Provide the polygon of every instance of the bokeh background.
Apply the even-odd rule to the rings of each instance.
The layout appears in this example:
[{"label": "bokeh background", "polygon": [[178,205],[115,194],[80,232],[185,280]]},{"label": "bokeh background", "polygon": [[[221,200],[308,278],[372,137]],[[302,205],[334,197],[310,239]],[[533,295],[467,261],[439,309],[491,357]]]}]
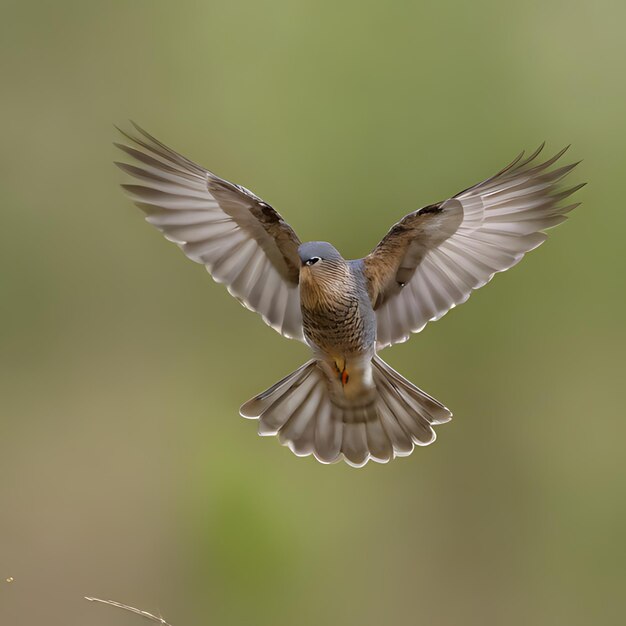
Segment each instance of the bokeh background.
[{"label": "bokeh background", "polygon": [[[85,595],[116,599],[165,616],[175,626],[325,624],[527,625],[623,623],[626,576],[624,415],[625,279],[623,183],[625,166],[624,2],[605,0],[575,4],[554,0],[405,3],[109,0],[105,2],[3,0],[0,27],[1,130],[0,167],[0,623],[13,626],[115,626],[138,624],[141,618],[82,600]],[[584,203],[541,249],[410,341],[384,353],[394,367],[455,410],[455,421],[440,428],[437,444],[385,466],[369,465],[361,470],[296,458],[273,439],[257,438],[255,424],[238,417],[238,405],[305,361],[306,348],[280,338],[143,221],[118,188],[113,127],[130,117],[190,157],[259,194],[281,211],[303,239],[330,239],[349,257],[362,256],[406,212],[444,198],[495,172],[519,151],[547,140],[550,151],[572,142],[569,159],[585,159],[570,180],[591,182],[578,196]]]}]

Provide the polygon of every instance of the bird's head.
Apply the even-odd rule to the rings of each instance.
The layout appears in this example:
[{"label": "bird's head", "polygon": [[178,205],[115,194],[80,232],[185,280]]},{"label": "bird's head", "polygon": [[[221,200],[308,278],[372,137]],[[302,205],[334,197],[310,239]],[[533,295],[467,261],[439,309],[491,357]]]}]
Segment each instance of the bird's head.
[{"label": "bird's head", "polygon": [[344,259],[338,251],[329,243],[316,241],[317,242],[309,242],[299,245],[298,252],[301,263],[301,270],[306,269],[310,270],[313,274],[321,270],[326,266],[341,264],[345,263]]},{"label": "bird's head", "polygon": [[348,276],[348,265],[341,255],[331,244],[324,242],[308,242],[298,247],[298,253],[301,261],[300,274],[300,292],[302,305],[313,308],[333,297],[342,289]]}]

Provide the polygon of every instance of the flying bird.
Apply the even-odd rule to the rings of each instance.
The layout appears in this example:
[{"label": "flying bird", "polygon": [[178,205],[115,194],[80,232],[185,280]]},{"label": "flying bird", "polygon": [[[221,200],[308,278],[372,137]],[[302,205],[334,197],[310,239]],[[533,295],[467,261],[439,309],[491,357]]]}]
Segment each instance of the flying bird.
[{"label": "flying bird", "polygon": [[512,267],[547,238],[544,230],[561,223],[578,204],[564,201],[583,184],[563,190],[559,184],[577,163],[553,168],[567,148],[542,163],[537,161],[543,145],[524,160],[524,152],[497,174],[443,201],[420,208],[401,219],[365,258],[347,261],[332,244],[318,241],[302,243],[294,231],[271,206],[243,186],[231,183],[182,156],[134,124],[135,132],[124,133],[129,145],[115,144],[136,162],[116,164],[137,183],[121,185],[150,222],[192,260],[205,266],[216,282],[224,283],[231,294],[283,336],[303,342],[311,348],[312,359],[241,407],[240,415],[259,420],[259,435],[275,435],[298,456],[312,455],[325,464],[341,459],[359,468],[371,460],[383,463],[411,453],[415,446],[425,446],[436,440],[433,427],[451,420],[449,409],[403,377],[380,358],[379,351],[402,341],[468,298],[472,291],[486,284],[497,273]]}]

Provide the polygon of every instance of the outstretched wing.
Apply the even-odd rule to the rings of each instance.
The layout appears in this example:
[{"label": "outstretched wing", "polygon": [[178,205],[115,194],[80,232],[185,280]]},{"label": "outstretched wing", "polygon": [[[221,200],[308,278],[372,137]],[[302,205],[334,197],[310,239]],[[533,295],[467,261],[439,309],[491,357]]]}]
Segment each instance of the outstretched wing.
[{"label": "outstretched wing", "polygon": [[579,204],[560,205],[562,201],[583,185],[564,190],[558,190],[558,182],[575,167],[576,163],[550,170],[551,166],[564,154],[566,148],[544,163],[534,164],[542,146],[523,162],[521,155],[499,173],[443,202],[423,208],[406,216],[392,228],[375,249],[363,260],[370,294],[377,315],[377,344],[379,349],[408,339],[412,332],[420,332],[428,321],[438,319],[453,307],[467,300],[473,290],[485,285],[496,272],[504,271],[519,262],[525,253],[540,245],[546,238],[543,230],[563,222],[566,214]]},{"label": "outstretched wing", "polygon": [[115,144],[138,164],[116,163],[120,168],[140,183],[122,185],[138,207],[147,214],[146,220],[160,230],[167,239],[176,243],[191,260],[203,264],[216,281],[225,284],[230,293],[248,308],[259,313],[266,323],[286,337],[303,340],[298,284],[300,263],[297,251],[300,241],[292,229],[273,208],[245,188],[222,179],[172,150],[134,124],[138,135],[123,133],[132,145]]}]

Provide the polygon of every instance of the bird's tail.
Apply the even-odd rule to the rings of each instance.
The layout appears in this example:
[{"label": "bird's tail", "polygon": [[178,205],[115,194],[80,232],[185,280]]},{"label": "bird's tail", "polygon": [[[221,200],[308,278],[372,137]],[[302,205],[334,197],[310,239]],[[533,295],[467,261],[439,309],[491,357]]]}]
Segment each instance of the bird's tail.
[{"label": "bird's tail", "polygon": [[259,420],[259,434],[263,436],[278,435],[280,442],[299,456],[313,455],[322,463],[331,463],[343,458],[351,466],[362,467],[369,459],[384,463],[397,456],[409,456],[415,445],[424,446],[433,442],[436,436],[432,426],[450,421],[452,414],[446,407],[411,383],[376,355],[373,360],[373,379],[375,388],[357,399],[349,401],[332,392],[332,385],[322,367],[314,360],[309,361],[267,390],[244,404],[240,410],[241,416]]}]

